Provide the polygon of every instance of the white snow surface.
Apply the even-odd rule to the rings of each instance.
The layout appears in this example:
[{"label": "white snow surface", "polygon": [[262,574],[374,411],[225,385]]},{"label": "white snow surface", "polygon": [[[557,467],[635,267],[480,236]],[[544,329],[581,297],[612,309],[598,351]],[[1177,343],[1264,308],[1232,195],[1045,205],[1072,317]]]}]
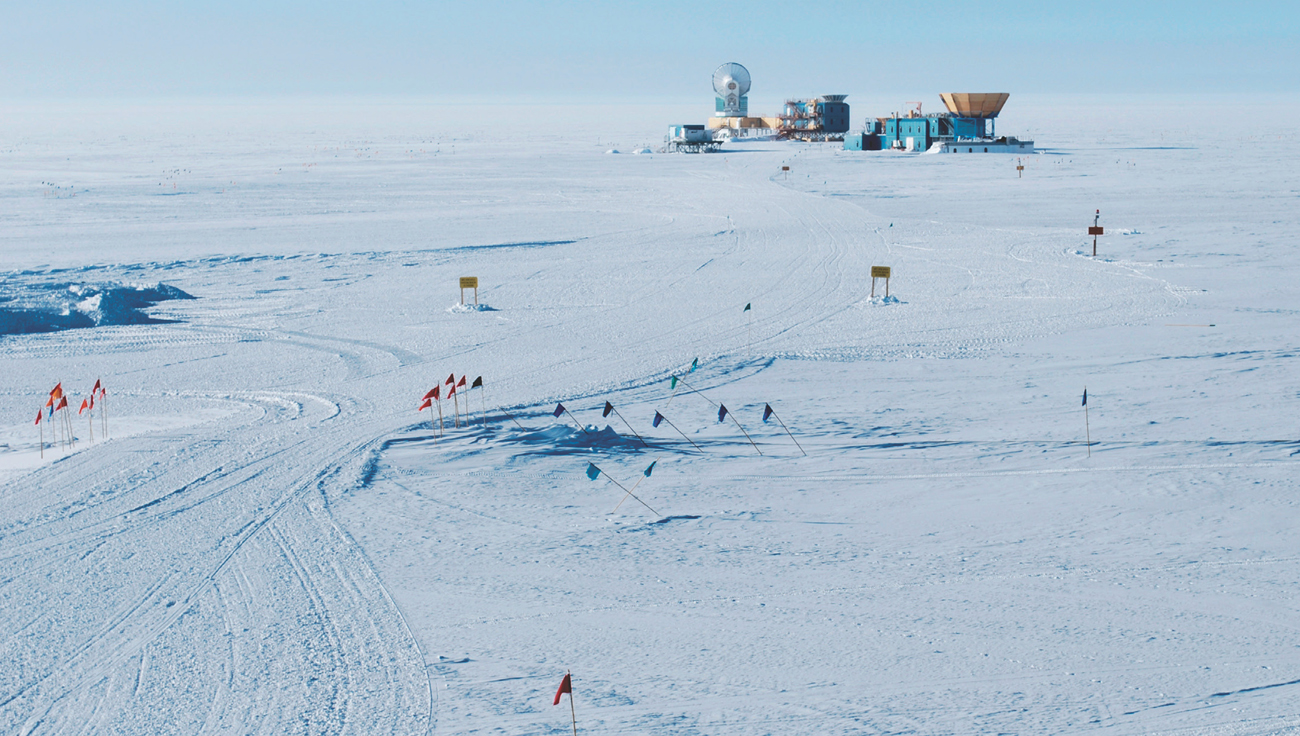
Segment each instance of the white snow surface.
[{"label": "white snow surface", "polygon": [[[408,102],[13,104],[0,154],[0,311],[24,293],[86,294],[104,284],[162,284],[193,296],[144,308],[150,320],[0,337],[0,733],[470,734],[570,732],[569,709],[550,704],[564,672],[572,671],[579,733],[695,734],[1300,734],[1299,348],[1296,233],[1300,224],[1300,100],[1214,98],[1100,99],[1018,96],[998,127],[1040,145],[1017,178],[1014,157],[845,152],[839,146],[750,140],[711,155],[605,156],[616,147],[639,149],[682,112],[648,105],[602,111],[505,107],[468,126],[458,106]],[[59,380],[75,408],[97,378],[109,389],[108,435],[75,413],[76,451],[38,446],[33,417]],[[419,398],[452,373],[486,383],[442,404],[441,438]],[[871,295],[871,266],[892,266],[890,297]],[[460,276],[478,276],[480,307],[460,307]],[[1098,207],[1106,230],[1094,259],[1086,229]],[[768,402],[793,435],[760,417]]]}]

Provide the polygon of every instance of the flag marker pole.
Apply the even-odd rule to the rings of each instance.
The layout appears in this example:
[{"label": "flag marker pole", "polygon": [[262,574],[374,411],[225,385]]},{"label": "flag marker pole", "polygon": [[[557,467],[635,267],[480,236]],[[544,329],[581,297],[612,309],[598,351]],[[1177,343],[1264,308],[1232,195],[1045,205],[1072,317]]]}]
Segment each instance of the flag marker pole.
[{"label": "flag marker pole", "polygon": [[693,392],[699,395],[714,406],[718,408],[719,404],[713,401],[703,394],[691,386],[681,378],[677,376],[677,381],[686,387]]},{"label": "flag marker pole", "polygon": [[437,405],[438,411],[438,436],[442,438],[444,431],[443,414],[441,408],[441,399],[434,398]]},{"label": "flag marker pole", "polygon": [[498,409],[509,418],[510,418],[521,430],[525,428],[508,412],[502,407],[498,406]]},{"label": "flag marker pole", "polygon": [[581,423],[571,414],[566,407],[563,412],[570,417],[584,434],[590,434]]},{"label": "flag marker pole", "polygon": [[44,447],[42,418],[43,410],[38,411],[37,423],[40,434],[40,458],[43,459],[43,451]]},{"label": "flag marker pole", "polygon": [[1086,385],[1085,388],[1084,400],[1085,416],[1085,421],[1086,437],[1088,456],[1090,459],[1090,449],[1091,445],[1090,438],[1090,428],[1088,416],[1088,407],[1086,401]]},{"label": "flag marker pole", "polygon": [[[619,503],[611,513],[612,514],[617,512],[619,508],[626,499],[630,496],[637,499],[638,501],[642,501],[640,499],[633,495],[633,491],[635,491],[641,481],[645,479],[647,476],[643,475],[641,479],[640,477],[633,486],[627,493]],[[652,461],[651,468],[656,463],[657,463],[660,458],[656,458]]]},{"label": "flag marker pole", "polygon": [[625,424],[629,429],[645,447],[649,447],[648,443],[634,430],[630,424],[611,404],[611,409]]},{"label": "flag marker pole", "polygon": [[602,469],[597,468],[600,472],[603,475],[630,496],[639,502],[658,517],[661,515],[629,490]]},{"label": "flag marker pole", "polygon": [[574,704],[574,700],[571,677],[571,672],[566,669],[566,674],[570,679],[570,688],[569,692],[571,709],[571,717],[574,736],[577,736],[576,723],[576,712]]},{"label": "flag marker pole", "polygon": [[666,417],[663,417],[663,421],[667,422],[673,429],[677,431],[700,452],[703,454],[703,450],[678,428]]},{"label": "flag marker pole", "polygon": [[803,449],[794,436],[786,426],[777,413],[773,409],[772,415],[777,418],[780,424],[804,455],[807,456],[807,453]]},{"label": "flag marker pole", "polygon": [[740,424],[732,412],[728,411],[728,415],[732,417],[733,421],[751,443],[751,444],[761,457],[763,454],[756,444]]}]

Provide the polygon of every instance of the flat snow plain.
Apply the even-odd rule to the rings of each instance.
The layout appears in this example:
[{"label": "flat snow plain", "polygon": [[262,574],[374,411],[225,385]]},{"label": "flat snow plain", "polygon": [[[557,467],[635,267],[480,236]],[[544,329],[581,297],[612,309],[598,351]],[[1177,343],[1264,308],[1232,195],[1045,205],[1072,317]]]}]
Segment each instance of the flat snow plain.
[{"label": "flat snow plain", "polygon": [[[467,124],[459,105],[362,102],[12,105],[0,151],[0,296],[162,283],[196,297],[148,307],[151,322],[0,337],[0,731],[7,733],[568,733],[569,713],[550,699],[565,670],[573,670],[579,733],[732,734],[1300,734],[1299,296],[1300,146],[1298,101],[1221,99],[1013,98],[998,130],[1038,140],[1020,179],[1012,156],[847,153],[832,145],[748,141],[707,156],[605,154],[653,144],[668,124],[701,117],[697,108],[485,108],[493,122]],[[56,380],[78,401],[98,377],[109,387],[109,441],[79,422],[77,452],[38,451],[32,418]],[[415,409],[424,392],[453,372],[486,381],[466,398],[474,424],[436,436]],[[624,485],[655,469],[635,490],[655,514],[583,471],[592,461]],[[479,276],[482,311],[455,311],[457,276]],[[870,267],[892,266],[891,301],[870,297]],[[1107,230],[1095,260],[1085,231],[1098,207]],[[760,415],[769,402],[808,454]],[[758,445],[716,416],[724,402]],[[1089,458],[1080,396],[1087,385],[1092,446]],[[649,446],[601,408],[610,400]],[[698,357],[688,390],[668,387]],[[651,420],[659,410],[697,446]],[[550,414],[559,400],[585,428]]]}]

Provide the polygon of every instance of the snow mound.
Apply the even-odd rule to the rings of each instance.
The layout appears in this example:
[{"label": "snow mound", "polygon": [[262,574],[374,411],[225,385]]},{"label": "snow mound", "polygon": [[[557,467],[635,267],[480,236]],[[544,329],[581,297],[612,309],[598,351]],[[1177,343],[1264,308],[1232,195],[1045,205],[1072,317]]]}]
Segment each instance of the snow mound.
[{"label": "snow mound", "polygon": [[191,295],[177,288],[163,284],[141,285],[114,283],[25,283],[0,281],[0,335],[30,334],[111,325],[161,324],[175,321],[151,317],[144,310],[160,302],[177,299],[195,299]]},{"label": "snow mound", "polygon": [[538,430],[528,430],[504,438],[505,442],[536,448],[528,454],[572,454],[588,452],[595,450],[637,450],[643,447],[637,439],[624,437],[607,424],[602,430],[593,425],[587,425],[582,431],[573,426],[557,424]]},{"label": "snow mound", "polygon": [[881,306],[899,304],[903,303],[895,296],[882,296],[872,297],[864,301],[864,303],[872,306]]},{"label": "snow mound", "polygon": [[616,149],[610,149],[605,152],[607,154],[620,154],[620,151]]},{"label": "snow mound", "polygon": [[653,154],[652,150],[649,148],[642,148],[632,152],[636,155]]},{"label": "snow mound", "polygon": [[453,314],[458,313],[485,312],[499,311],[486,304],[462,304],[456,303],[445,311]]}]

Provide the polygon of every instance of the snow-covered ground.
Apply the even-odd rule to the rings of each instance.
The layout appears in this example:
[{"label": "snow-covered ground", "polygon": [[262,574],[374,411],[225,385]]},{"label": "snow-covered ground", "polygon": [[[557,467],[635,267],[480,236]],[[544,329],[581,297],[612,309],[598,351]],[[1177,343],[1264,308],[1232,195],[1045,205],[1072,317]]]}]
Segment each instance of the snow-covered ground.
[{"label": "snow-covered ground", "polygon": [[[1013,96],[998,132],[1037,140],[1020,179],[1012,156],[918,156],[769,141],[729,143],[719,155],[629,155],[704,112],[646,105],[616,109],[498,108],[469,124],[459,106],[404,103],[13,105],[0,151],[0,326],[0,480],[0,731],[22,733],[563,733],[569,709],[550,706],[559,678],[572,669],[579,732],[700,734],[1015,733],[1300,733],[1300,563],[1297,231],[1300,224],[1300,100],[1205,98],[1103,100]],[[77,451],[38,447],[34,414],[60,380],[75,407],[98,378],[109,388],[109,441],[76,419]],[[435,436],[419,398],[451,372],[486,382],[465,396],[473,424]],[[458,309],[460,276],[478,276],[480,310]],[[871,298],[871,266],[892,266],[891,299]],[[1094,260],[1085,231],[1098,207],[1106,230]],[[638,504],[604,476],[587,479],[588,462],[637,492]],[[806,452],[762,413],[769,402]],[[717,412],[724,403],[757,446]]]}]

